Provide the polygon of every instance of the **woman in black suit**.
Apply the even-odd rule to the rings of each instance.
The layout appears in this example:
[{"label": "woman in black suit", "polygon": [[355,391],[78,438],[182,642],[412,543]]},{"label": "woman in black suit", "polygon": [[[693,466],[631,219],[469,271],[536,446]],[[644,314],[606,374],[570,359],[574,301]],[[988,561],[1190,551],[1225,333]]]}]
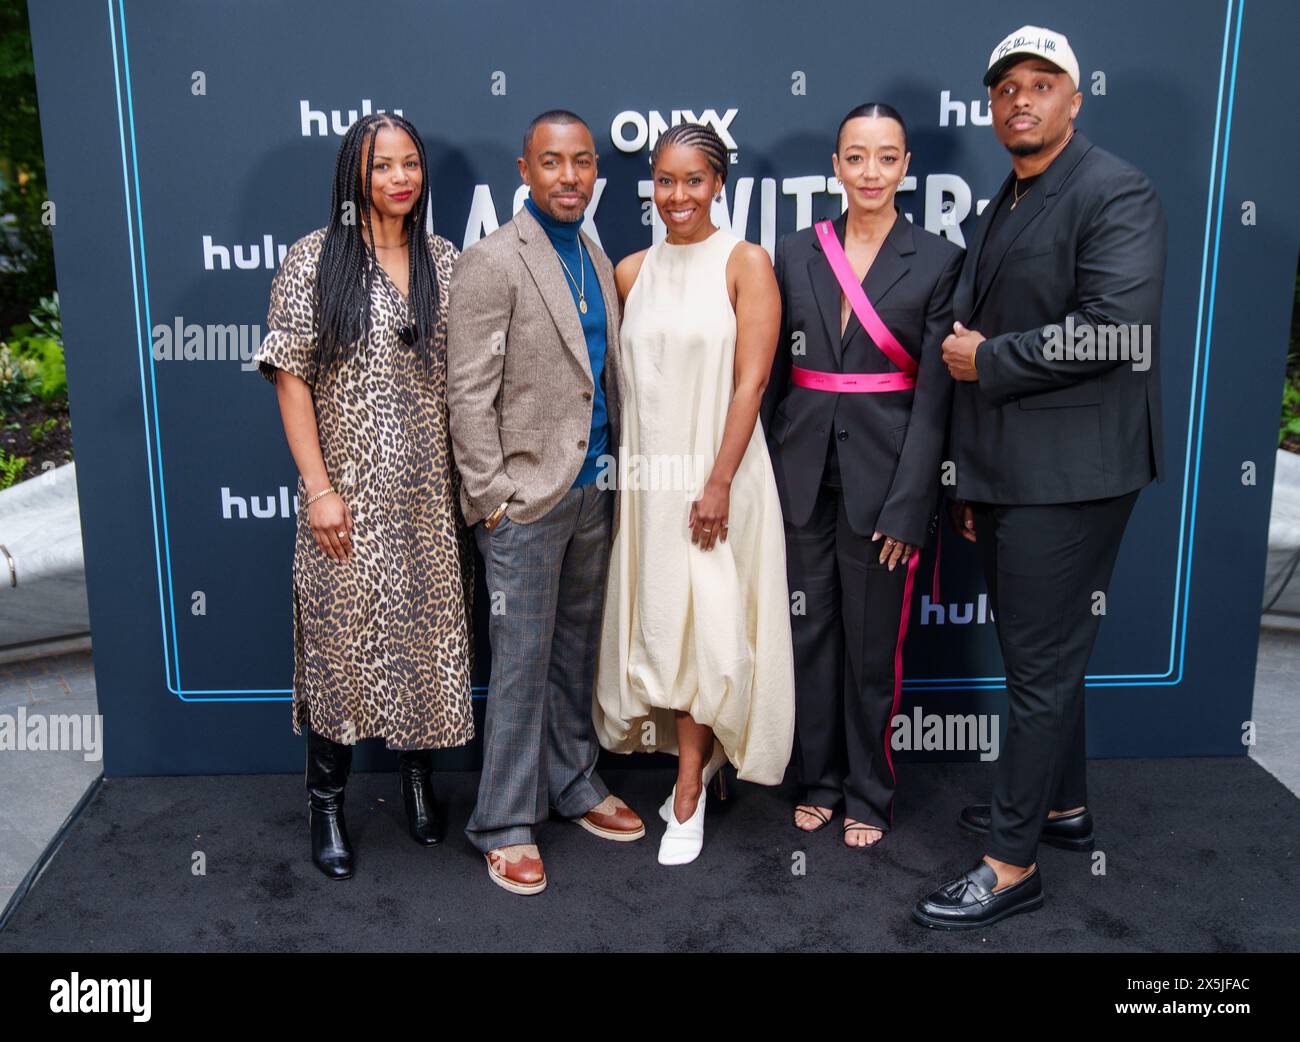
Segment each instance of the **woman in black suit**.
[{"label": "woman in black suit", "polygon": [[853,848],[873,845],[891,827],[895,780],[888,735],[901,690],[901,653],[920,548],[932,537],[952,389],[940,343],[952,330],[951,298],[962,260],[962,249],[913,225],[894,208],[894,196],[910,161],[904,120],[890,105],[870,104],[854,108],[840,124],[832,164],[845,189],[846,212],[838,219],[787,235],[778,244],[775,266],[783,304],[783,329],[761,413],[784,512],[796,677],[795,767],[800,793],[793,823],[807,832],[825,827],[840,804],[844,809],[844,842]]}]

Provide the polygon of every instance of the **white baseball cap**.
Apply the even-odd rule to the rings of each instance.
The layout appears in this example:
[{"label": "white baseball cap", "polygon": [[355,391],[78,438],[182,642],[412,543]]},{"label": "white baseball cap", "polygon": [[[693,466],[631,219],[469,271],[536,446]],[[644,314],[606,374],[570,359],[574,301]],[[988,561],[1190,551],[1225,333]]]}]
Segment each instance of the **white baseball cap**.
[{"label": "white baseball cap", "polygon": [[1078,62],[1068,41],[1064,35],[1043,27],[1026,25],[1011,33],[996,46],[990,56],[987,70],[983,78],[983,84],[991,87],[1013,61],[1032,56],[1041,58],[1059,67],[1070,78],[1077,91],[1080,77]]}]

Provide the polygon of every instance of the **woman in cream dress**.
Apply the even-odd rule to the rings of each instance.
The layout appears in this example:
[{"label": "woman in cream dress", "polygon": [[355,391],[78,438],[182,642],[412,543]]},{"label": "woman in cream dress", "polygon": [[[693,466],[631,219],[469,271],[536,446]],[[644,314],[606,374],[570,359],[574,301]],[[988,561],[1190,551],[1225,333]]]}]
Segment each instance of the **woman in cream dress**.
[{"label": "woman in cream dress", "polygon": [[780,317],[779,290],[766,252],[711,224],[709,205],[725,184],[727,149],[713,128],[684,123],[663,133],[651,154],[656,206],[667,227],[667,239],[620,262],[616,274],[624,311],[620,340],[626,385],[618,489],[618,519],[607,586],[593,718],[602,747],[616,752],[663,751],[679,755],[677,784],[660,813],[668,824],[658,855],[662,864],[694,861],[702,846],[706,784],[723,762],[733,763],[740,779],[770,785],[781,782],[791,751],[794,722],[793,666],[782,516],[772,468],[757,414],[776,346]]}]

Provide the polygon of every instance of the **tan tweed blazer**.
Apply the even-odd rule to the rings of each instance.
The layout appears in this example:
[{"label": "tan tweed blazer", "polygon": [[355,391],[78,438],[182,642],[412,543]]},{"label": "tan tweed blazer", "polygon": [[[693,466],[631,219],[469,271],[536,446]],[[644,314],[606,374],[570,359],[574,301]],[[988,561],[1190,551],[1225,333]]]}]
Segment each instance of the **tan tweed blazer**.
[{"label": "tan tweed blazer", "polygon": [[[594,388],[586,342],[567,277],[546,232],[525,207],[512,220],[461,253],[448,290],[447,394],[454,458],[461,475],[461,504],[466,523],[473,525],[508,499],[507,515],[513,522],[530,523],[545,515],[572,486],[586,456]],[[607,348],[603,379],[609,423],[609,454],[615,459],[619,442],[621,368],[619,354],[619,305],[612,264],[599,246],[580,233],[597,271],[607,313]]]}]

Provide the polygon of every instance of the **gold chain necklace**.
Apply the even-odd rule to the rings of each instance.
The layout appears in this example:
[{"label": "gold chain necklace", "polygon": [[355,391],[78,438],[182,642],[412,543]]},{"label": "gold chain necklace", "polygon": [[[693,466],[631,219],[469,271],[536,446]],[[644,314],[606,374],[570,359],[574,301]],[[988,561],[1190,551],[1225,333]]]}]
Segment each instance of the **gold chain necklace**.
[{"label": "gold chain necklace", "polygon": [[[1021,200],[1032,188],[1032,184],[1022,193],[1018,191],[1019,178],[1013,184],[1013,194],[1014,198],[1009,210],[1013,211]],[[1070,131],[1065,140],[1056,154],[1058,155],[1066,149],[1072,139],[1074,130],[1072,125]]]},{"label": "gold chain necklace", "polygon": [[579,294],[579,310],[584,315],[589,311],[585,298],[585,264],[583,260],[583,250],[580,236],[578,240],[581,280],[581,284],[573,277],[563,257],[556,250],[556,255],[559,259],[570,281]]}]

